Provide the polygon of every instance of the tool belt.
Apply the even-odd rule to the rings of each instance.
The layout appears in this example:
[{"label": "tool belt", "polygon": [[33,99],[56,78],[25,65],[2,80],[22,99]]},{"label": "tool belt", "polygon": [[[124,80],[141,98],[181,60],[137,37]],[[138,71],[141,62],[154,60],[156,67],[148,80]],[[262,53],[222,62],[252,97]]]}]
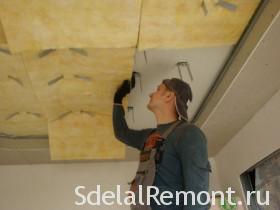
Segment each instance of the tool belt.
[{"label": "tool belt", "polygon": [[[146,139],[144,147],[140,154],[139,163],[137,171],[134,179],[130,182],[131,186],[130,187],[130,191],[134,192],[136,205],[131,205],[131,210],[151,210],[151,207],[147,203],[147,187],[153,185],[154,180],[157,168],[161,160],[163,152],[163,142],[169,135],[182,121],[175,121],[161,136],[158,132],[154,132]],[[142,195],[142,200],[145,205],[138,203],[139,199],[139,193],[143,194]],[[140,184],[142,187],[142,193],[138,191]]]}]

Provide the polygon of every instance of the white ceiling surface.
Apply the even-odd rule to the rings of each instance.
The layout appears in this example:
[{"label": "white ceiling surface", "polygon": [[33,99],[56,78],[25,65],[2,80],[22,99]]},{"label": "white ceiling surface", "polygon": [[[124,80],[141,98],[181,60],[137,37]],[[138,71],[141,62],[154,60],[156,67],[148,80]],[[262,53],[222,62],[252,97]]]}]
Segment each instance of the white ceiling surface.
[{"label": "white ceiling surface", "polygon": [[[129,125],[131,128],[138,129],[156,126],[156,122],[152,113],[148,110],[146,106],[149,100],[149,94],[154,91],[163,79],[175,77],[180,78],[177,66],[176,65],[177,62],[188,61],[193,78],[192,82],[188,72],[187,67],[181,67],[182,77],[185,81],[189,83],[193,92],[193,100],[189,106],[189,118],[192,119],[205,96],[208,92],[212,84],[215,80],[217,76],[222,69],[234,46],[224,46],[226,47],[210,48],[200,48],[176,50],[151,50],[145,51],[146,59],[145,58],[144,52],[138,52],[136,55],[134,71],[140,72],[141,77],[142,91],[140,87],[140,81],[139,77],[136,77],[136,85],[129,96],[129,106],[132,106],[134,111],[129,111],[126,117]],[[133,113],[134,115],[134,121],[133,118]]]},{"label": "white ceiling surface", "polygon": [[251,118],[280,88],[279,54],[280,46],[280,13],[279,11],[269,28],[264,34],[262,38],[256,46],[251,54],[234,79],[232,83],[228,85],[228,88],[224,95],[219,99],[219,103],[213,110],[207,120],[202,124],[202,128],[208,136],[209,154],[211,156],[216,154]]}]

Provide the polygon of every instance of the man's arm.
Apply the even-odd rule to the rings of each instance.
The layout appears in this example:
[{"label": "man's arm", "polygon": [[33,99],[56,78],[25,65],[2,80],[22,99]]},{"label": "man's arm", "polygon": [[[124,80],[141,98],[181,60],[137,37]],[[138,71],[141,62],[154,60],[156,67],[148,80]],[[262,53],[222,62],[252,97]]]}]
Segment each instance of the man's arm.
[{"label": "man's arm", "polygon": [[123,106],[120,104],[114,104],[113,109],[113,122],[114,132],[117,139],[128,145],[138,149],[140,150],[143,148],[145,141],[148,136],[152,131],[152,129],[134,130],[129,128],[126,122],[125,118],[125,114]]},{"label": "man's arm", "polygon": [[125,119],[125,114],[124,109],[122,105],[122,101],[125,96],[130,93],[131,89],[134,88],[135,84],[135,73],[133,73],[130,81],[128,80],[124,80],[117,90],[114,96],[113,117],[113,123],[114,133],[117,139],[128,145],[138,149],[141,150],[144,146],[145,141],[149,134],[151,133],[152,129],[136,130],[129,129]]},{"label": "man's arm", "polygon": [[[184,186],[183,187],[184,191],[193,191],[196,196],[198,195],[199,192],[204,191],[208,192],[209,188],[209,173],[211,172],[211,168],[210,164],[208,160],[207,143],[206,138],[202,132],[199,128],[193,125],[189,125],[183,132],[182,136],[178,140],[176,147],[177,152],[179,156],[181,163],[183,175],[183,182]],[[195,199],[196,205],[194,206],[191,205],[191,200],[188,200],[188,205],[184,206],[184,210],[204,210],[208,208],[197,204],[197,197]],[[201,196],[201,201],[204,202],[206,198],[205,196]]]}]

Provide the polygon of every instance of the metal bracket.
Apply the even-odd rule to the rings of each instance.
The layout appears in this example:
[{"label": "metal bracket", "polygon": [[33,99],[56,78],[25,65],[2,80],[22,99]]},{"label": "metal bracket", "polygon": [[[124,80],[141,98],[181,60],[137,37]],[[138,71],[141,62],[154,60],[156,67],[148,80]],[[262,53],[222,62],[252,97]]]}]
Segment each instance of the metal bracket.
[{"label": "metal bracket", "polygon": [[128,106],[127,109],[129,113],[131,110],[132,114],[132,121],[135,122],[134,113],[134,107],[132,106]]},{"label": "metal bracket", "polygon": [[143,90],[142,83],[141,73],[139,72],[134,71],[133,74],[135,75],[135,79],[137,76],[139,80],[140,89],[142,93]]},{"label": "metal bracket", "polygon": [[186,67],[190,78],[192,82],[194,80],[191,70],[189,63],[186,61],[183,62],[178,62],[176,63],[178,71],[180,78],[180,79],[184,79],[182,77],[181,67]]},{"label": "metal bracket", "polygon": [[144,58],[147,65],[148,63],[148,61],[146,51],[143,52],[144,56]]}]

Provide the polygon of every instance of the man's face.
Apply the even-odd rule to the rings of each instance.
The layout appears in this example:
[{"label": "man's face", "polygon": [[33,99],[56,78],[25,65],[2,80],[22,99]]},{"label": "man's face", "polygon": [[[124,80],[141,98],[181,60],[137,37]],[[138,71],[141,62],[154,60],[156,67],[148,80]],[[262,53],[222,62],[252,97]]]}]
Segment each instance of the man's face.
[{"label": "man's face", "polygon": [[149,110],[153,111],[154,110],[159,107],[163,106],[165,102],[166,98],[166,94],[169,90],[167,88],[164,84],[159,84],[161,85],[157,86],[157,89],[149,95],[150,99],[150,100],[147,106]]}]

